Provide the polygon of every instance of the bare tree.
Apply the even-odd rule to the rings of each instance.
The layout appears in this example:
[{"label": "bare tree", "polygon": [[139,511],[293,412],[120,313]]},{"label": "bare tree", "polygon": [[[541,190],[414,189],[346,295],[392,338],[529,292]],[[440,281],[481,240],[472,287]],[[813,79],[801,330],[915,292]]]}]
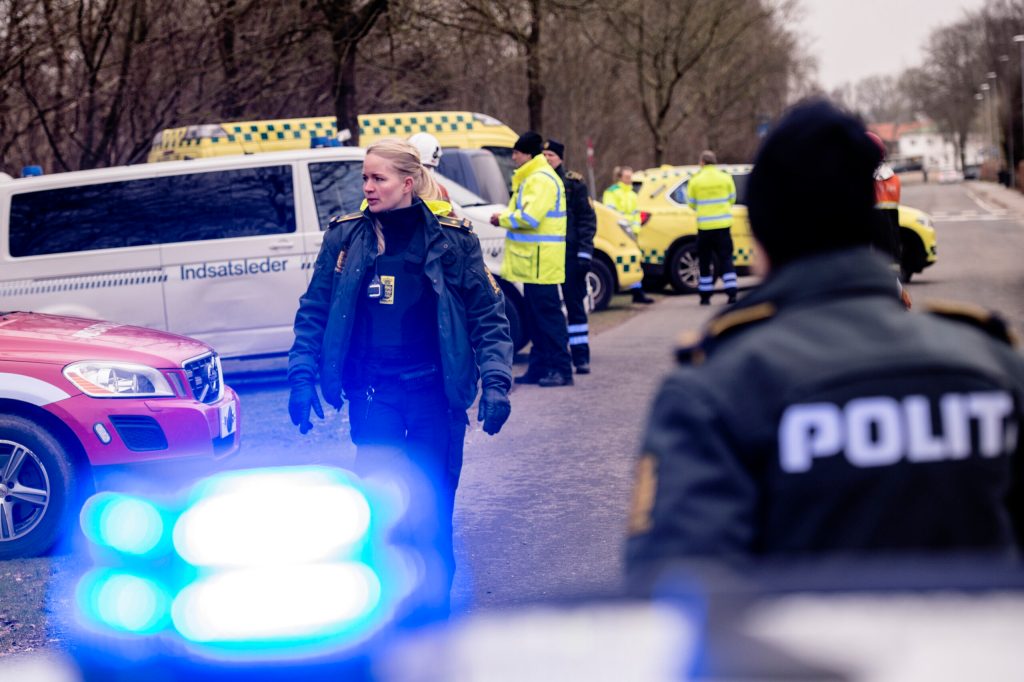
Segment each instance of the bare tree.
[{"label": "bare tree", "polygon": [[357,48],[361,40],[365,38],[378,20],[388,10],[388,0],[317,0],[317,5],[324,17],[331,41],[333,64],[333,73],[331,91],[339,129],[348,127],[354,141],[358,142],[358,112],[356,76]]},{"label": "bare tree", "polygon": [[632,63],[636,81],[635,95],[639,101],[643,120],[651,136],[655,164],[660,165],[664,160],[670,136],[686,122],[693,111],[680,97],[690,79],[697,77],[727,50],[751,36],[771,18],[771,12],[760,2],[752,3],[741,0],[680,0],[671,4],[651,0],[607,0],[601,8],[605,18],[605,32],[594,41],[597,46],[615,53]]},{"label": "bare tree", "polygon": [[966,165],[965,147],[968,133],[978,114],[977,102],[974,97],[977,86],[983,76],[978,59],[977,45],[982,37],[977,22],[965,20],[956,24],[936,30],[931,35],[925,50],[926,54],[925,66],[910,70],[905,74],[902,82],[920,109],[936,121],[945,132],[951,136],[958,150],[962,167]]}]

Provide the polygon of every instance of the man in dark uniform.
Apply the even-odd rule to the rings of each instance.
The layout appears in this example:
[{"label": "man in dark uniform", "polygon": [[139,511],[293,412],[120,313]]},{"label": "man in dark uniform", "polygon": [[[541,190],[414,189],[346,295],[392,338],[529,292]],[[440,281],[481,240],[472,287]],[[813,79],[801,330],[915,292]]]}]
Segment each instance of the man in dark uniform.
[{"label": "man in dark uniform", "polygon": [[596,216],[590,201],[588,188],[581,175],[573,171],[567,171],[563,165],[564,145],[558,141],[549,139],[544,146],[544,155],[564,183],[567,197],[566,276],[561,289],[568,317],[568,336],[573,365],[577,374],[590,374],[589,331],[586,304],[587,289],[586,277],[591,268],[596,230]]},{"label": "man in dark uniform", "polygon": [[627,567],[635,580],[663,562],[681,559],[733,561],[842,553],[848,556],[887,553],[981,552],[1009,556],[1018,548],[1022,533],[1020,426],[1024,418],[1024,361],[1008,344],[1009,334],[995,317],[961,308],[928,315],[905,311],[886,260],[870,250],[874,201],[873,172],[880,158],[860,122],[823,101],[797,107],[782,119],[760,150],[748,185],[751,229],[767,256],[769,272],[763,284],[740,303],[710,321],[702,341],[680,352],[681,365],[666,379],[653,407],[638,465],[627,549]]}]

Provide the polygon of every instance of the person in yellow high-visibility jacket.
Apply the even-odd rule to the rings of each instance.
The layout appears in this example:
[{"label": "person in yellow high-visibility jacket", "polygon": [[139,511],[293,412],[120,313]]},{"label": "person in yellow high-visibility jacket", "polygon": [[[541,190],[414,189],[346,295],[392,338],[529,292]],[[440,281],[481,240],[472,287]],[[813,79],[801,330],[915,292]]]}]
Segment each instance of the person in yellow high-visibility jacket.
[{"label": "person in yellow high-visibility jacket", "polygon": [[687,188],[687,203],[697,214],[697,246],[700,276],[698,287],[701,305],[709,305],[716,276],[720,276],[730,304],[735,302],[737,294],[737,281],[733,261],[733,246],[730,230],[733,220],[731,208],[736,200],[736,189],[732,176],[716,167],[716,156],[713,151],[704,150],[700,159],[701,168],[690,178]]},{"label": "person in yellow high-visibility jacket", "polygon": [[[603,192],[602,203],[622,214],[628,221],[634,237],[638,237],[641,227],[640,213],[638,209],[638,197],[632,186],[633,169],[628,166],[614,167],[613,175],[616,181]],[[651,304],[655,301],[644,293],[641,282],[636,282],[630,288],[634,303]]]},{"label": "person in yellow high-visibility jacket", "polygon": [[542,154],[543,138],[535,132],[529,131],[520,136],[513,148],[512,159],[517,168],[512,179],[512,196],[507,210],[492,215],[491,224],[507,229],[501,275],[505,280],[523,282],[524,297],[532,331],[532,345],[527,373],[515,379],[516,384],[537,384],[546,387],[573,385],[573,377],[566,319],[562,312],[558,285],[564,282],[567,220],[567,202],[563,182]]},{"label": "person in yellow high-visibility jacket", "polygon": [[633,171],[631,167],[626,166],[615,168],[613,172],[616,181],[603,192],[602,203],[616,210],[627,218],[635,236],[639,233],[641,226],[638,205],[638,197],[632,186],[632,179]]}]

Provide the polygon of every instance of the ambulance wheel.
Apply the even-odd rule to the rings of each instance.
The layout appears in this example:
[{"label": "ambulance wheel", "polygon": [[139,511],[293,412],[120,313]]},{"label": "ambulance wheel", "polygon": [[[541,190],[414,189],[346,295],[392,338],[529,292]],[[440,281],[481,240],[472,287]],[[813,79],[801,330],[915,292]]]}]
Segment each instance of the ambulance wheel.
[{"label": "ambulance wheel", "polygon": [[586,276],[587,288],[593,302],[593,307],[595,311],[607,309],[615,292],[616,286],[616,281],[609,266],[601,258],[593,258],[591,269]]},{"label": "ambulance wheel", "polygon": [[0,560],[17,557],[37,556],[50,550],[65,531],[72,515],[75,485],[74,469],[70,456],[56,437],[35,422],[17,415],[0,415]]},{"label": "ambulance wheel", "polygon": [[699,267],[696,243],[690,242],[681,245],[673,250],[668,260],[667,272],[671,286],[678,293],[691,293],[696,291],[699,283]]}]

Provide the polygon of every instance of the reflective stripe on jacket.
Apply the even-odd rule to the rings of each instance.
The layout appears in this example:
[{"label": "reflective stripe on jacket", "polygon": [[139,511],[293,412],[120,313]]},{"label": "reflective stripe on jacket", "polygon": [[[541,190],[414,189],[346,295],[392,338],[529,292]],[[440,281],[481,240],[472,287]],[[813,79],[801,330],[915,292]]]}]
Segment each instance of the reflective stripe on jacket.
[{"label": "reflective stripe on jacket", "polygon": [[731,227],[733,219],[731,209],[736,200],[736,191],[734,181],[730,175],[711,164],[703,165],[689,180],[687,190],[687,204],[697,213],[697,226],[699,230],[720,229]]},{"label": "reflective stripe on jacket", "polygon": [[640,229],[640,217],[638,207],[638,196],[632,188],[620,182],[616,182],[605,190],[602,196],[602,203],[626,216],[635,232]]},{"label": "reflective stripe on jacket", "polygon": [[507,230],[501,276],[506,280],[537,284],[556,284],[564,282],[567,221],[566,198],[563,183],[542,154],[538,155],[516,170],[513,176],[513,190],[508,209],[499,215],[499,225]]}]

